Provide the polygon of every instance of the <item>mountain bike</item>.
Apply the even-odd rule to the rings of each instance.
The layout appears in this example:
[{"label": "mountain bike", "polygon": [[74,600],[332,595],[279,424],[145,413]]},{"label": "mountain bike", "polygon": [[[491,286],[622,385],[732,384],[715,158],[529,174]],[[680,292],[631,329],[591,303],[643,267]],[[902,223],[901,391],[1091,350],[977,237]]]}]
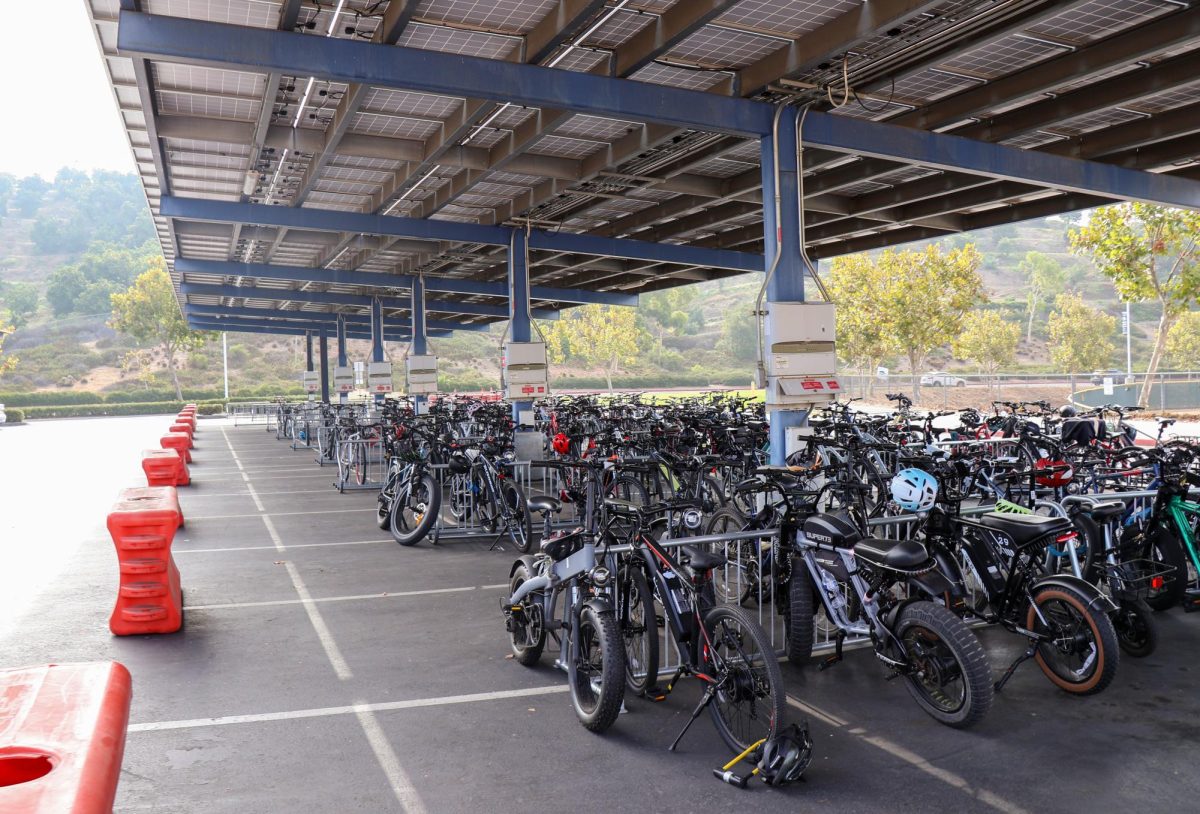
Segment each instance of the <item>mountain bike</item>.
[{"label": "mountain bike", "polygon": [[416,443],[420,440],[428,441],[432,435],[415,426],[385,429],[383,441],[387,450],[387,471],[377,499],[377,521],[380,528],[388,529],[398,544],[406,546],[414,545],[427,535],[436,523],[441,504],[441,489],[427,462],[429,445]]}]

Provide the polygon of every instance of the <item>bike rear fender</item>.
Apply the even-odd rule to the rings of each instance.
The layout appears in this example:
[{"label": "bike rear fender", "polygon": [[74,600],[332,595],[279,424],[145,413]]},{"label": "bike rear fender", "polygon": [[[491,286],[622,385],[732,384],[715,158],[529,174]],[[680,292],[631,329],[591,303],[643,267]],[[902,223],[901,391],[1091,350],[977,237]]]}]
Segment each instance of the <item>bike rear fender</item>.
[{"label": "bike rear fender", "polygon": [[581,607],[590,607],[598,613],[614,613],[614,608],[611,602],[605,597],[596,596],[588,599],[582,603]]},{"label": "bike rear fender", "polygon": [[534,556],[526,554],[518,557],[511,566],[509,575],[510,579],[514,576],[518,568],[524,565],[529,573],[536,574],[537,570]]},{"label": "bike rear fender", "polygon": [[1107,614],[1115,613],[1117,607],[1108,596],[1103,593],[1094,585],[1074,575],[1058,574],[1043,577],[1034,582],[1030,589],[1032,593],[1044,587],[1056,587],[1073,589],[1087,598],[1089,608]]}]

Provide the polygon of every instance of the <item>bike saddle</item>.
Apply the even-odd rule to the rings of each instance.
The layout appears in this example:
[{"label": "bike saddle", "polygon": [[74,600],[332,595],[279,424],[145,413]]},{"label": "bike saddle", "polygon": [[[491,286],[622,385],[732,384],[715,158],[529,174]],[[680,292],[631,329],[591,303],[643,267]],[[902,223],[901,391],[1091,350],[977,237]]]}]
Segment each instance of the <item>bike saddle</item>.
[{"label": "bike saddle", "polygon": [[682,545],[681,550],[687,558],[686,564],[697,573],[708,571],[726,564],[729,560],[724,555],[711,553],[689,545]]},{"label": "bike saddle", "polygon": [[565,530],[546,537],[540,542],[540,551],[556,562],[564,559],[580,547],[584,538],[584,532],[582,528],[576,528],[571,530]]},{"label": "bike saddle", "polygon": [[1069,519],[1060,517],[1049,517],[1038,515],[991,512],[980,517],[981,524],[1011,537],[1015,545],[1019,547],[1041,536],[1052,533],[1059,534],[1073,530],[1073,526]]},{"label": "bike saddle", "polygon": [[562,503],[559,499],[546,495],[537,495],[528,499],[528,506],[531,512],[552,513],[557,513],[561,511]]},{"label": "bike saddle", "polygon": [[1122,515],[1126,509],[1125,502],[1118,500],[1104,500],[1087,496],[1068,496],[1062,501],[1064,506],[1078,505],[1082,511],[1098,521],[1102,521],[1115,516]]},{"label": "bike saddle", "polygon": [[933,564],[925,546],[915,540],[889,540],[868,537],[854,544],[853,550],[857,558],[886,569],[903,572],[911,572],[925,570]]}]

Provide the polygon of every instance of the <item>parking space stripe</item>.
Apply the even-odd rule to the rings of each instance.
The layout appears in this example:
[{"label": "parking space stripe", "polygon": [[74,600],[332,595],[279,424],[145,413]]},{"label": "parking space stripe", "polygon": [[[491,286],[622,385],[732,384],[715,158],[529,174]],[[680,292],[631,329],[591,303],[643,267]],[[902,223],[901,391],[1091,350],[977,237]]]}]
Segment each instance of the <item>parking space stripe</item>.
[{"label": "parking space stripe", "polygon": [[285,566],[306,612],[322,646],[338,678],[342,680],[347,680],[354,677],[339,648],[298,571],[293,563],[287,562]]},{"label": "parking space stripe", "polygon": [[[398,598],[478,591],[483,590],[493,590],[507,587],[507,582],[498,584],[396,592],[385,592],[370,594],[309,598],[310,603],[338,602],[375,599]],[[231,609],[304,604],[304,599],[295,600],[278,600],[200,605],[186,606],[185,611]]]},{"label": "parking space stripe", "polygon": [[397,701],[268,713],[251,714],[171,721],[152,722],[129,725],[127,732],[134,733],[210,727],[356,714],[361,708],[373,712],[380,712],[482,702],[545,695],[566,692],[568,688],[565,683],[549,686]]},{"label": "parking space stripe", "polygon": [[916,753],[883,737],[872,735],[861,727],[847,728],[847,722],[812,705],[787,695],[788,704],[801,710],[830,726],[841,729],[868,744],[884,751],[930,776],[967,794],[987,806],[1005,814],[1031,814],[1028,810],[986,789],[976,788],[960,775],[934,765]]},{"label": "parking space stripe", "polygon": [[368,704],[360,702],[354,705],[355,714],[363,730],[381,768],[387,777],[397,801],[405,814],[424,814],[425,808],[412,781],[402,767],[398,758]]},{"label": "parking space stripe", "polygon": [[[299,544],[288,544],[287,549],[315,548],[389,543],[394,544],[394,539],[388,539],[331,542]],[[253,546],[231,547],[200,549],[174,549],[172,554],[191,554],[248,551],[271,550],[277,549],[275,545],[269,546]]]}]

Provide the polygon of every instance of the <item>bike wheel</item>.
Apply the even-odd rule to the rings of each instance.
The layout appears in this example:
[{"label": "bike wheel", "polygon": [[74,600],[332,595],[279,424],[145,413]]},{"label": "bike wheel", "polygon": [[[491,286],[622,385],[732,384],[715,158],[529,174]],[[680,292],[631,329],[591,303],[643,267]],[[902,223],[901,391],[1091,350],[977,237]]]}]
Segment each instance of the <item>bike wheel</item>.
[{"label": "bike wheel", "polygon": [[1166,527],[1152,527],[1142,532],[1145,536],[1145,556],[1156,563],[1174,569],[1161,589],[1151,591],[1144,601],[1154,611],[1165,611],[1183,602],[1188,586],[1188,563],[1182,540],[1174,530]]},{"label": "bike wheel", "polygon": [[1155,651],[1158,641],[1158,632],[1151,608],[1143,600],[1121,600],[1117,612],[1113,615],[1112,620],[1122,652],[1131,657],[1138,658],[1147,657]]},{"label": "bike wheel", "polygon": [[415,544],[431,530],[436,521],[440,507],[440,490],[433,476],[425,472],[416,480],[408,484],[400,490],[392,503],[390,530],[395,540],[401,545],[410,546]]},{"label": "bike wheel", "polygon": [[1049,584],[1035,591],[1033,601],[1027,612],[1026,627],[1033,632],[1049,636],[1051,641],[1038,642],[1034,658],[1045,675],[1058,687],[1073,694],[1088,695],[1100,692],[1113,680],[1119,660],[1119,645],[1115,629],[1107,615],[1092,609],[1091,599],[1074,588]]},{"label": "bike wheel", "polygon": [[468,474],[456,474],[450,479],[449,490],[450,499],[448,508],[451,515],[455,520],[461,523],[471,513],[471,480]]},{"label": "bike wheel", "polygon": [[367,480],[367,451],[365,445],[361,444],[356,444],[354,450],[354,460],[353,467],[355,480],[358,485],[364,485]]},{"label": "bike wheel", "polygon": [[504,510],[508,517],[509,534],[515,548],[521,553],[528,553],[532,543],[532,522],[531,515],[525,495],[519,484],[510,480],[505,480],[501,486],[501,492],[506,505]]},{"label": "bike wheel", "polygon": [[724,492],[716,478],[710,474],[705,474],[700,481],[700,495],[705,512],[714,512],[724,507],[726,501]]},{"label": "bike wheel", "polygon": [[894,632],[905,648],[904,656],[914,670],[904,676],[909,693],[926,712],[939,722],[955,728],[965,728],[977,723],[990,708],[994,693],[990,663],[977,637],[962,620],[946,608],[927,601],[918,601],[905,606],[900,613]]},{"label": "bike wheel", "polygon": [[[525,666],[530,666],[538,662],[545,646],[546,635],[541,602],[543,591],[533,591],[526,596],[521,605],[520,618],[515,615],[508,620],[508,632],[514,660]],[[524,564],[517,566],[510,581],[509,596],[513,595],[519,587],[534,576]]]},{"label": "bike wheel", "polygon": [[811,658],[815,635],[815,626],[814,622],[815,604],[814,588],[811,577],[803,561],[797,557],[793,560],[789,585],[789,593],[788,606],[785,614],[786,642],[786,652],[789,662],[801,666]]},{"label": "bike wheel", "polygon": [[621,500],[629,502],[639,507],[646,506],[649,501],[648,495],[643,485],[635,478],[625,475],[614,479],[609,491],[609,496]]},{"label": "bike wheel", "polygon": [[[713,552],[727,557],[726,564],[713,569],[712,573],[715,596],[720,603],[743,604],[756,595],[759,586],[760,564],[759,541],[745,540],[712,544]],[[727,534],[743,531],[748,524],[746,518],[734,506],[724,506],[711,517],[705,531],[707,535]]]},{"label": "bike wheel", "polygon": [[653,596],[643,570],[636,565],[626,563],[621,569],[619,583],[621,593],[620,597],[619,620],[626,652],[626,680],[628,689],[639,695],[656,686],[659,666],[659,636]]},{"label": "bike wheel", "polygon": [[715,696],[709,706],[716,730],[734,753],[742,753],[759,740],[771,737],[782,728],[785,709],[785,689],[777,657],[765,631],[744,609],[723,604],[712,609],[704,616],[704,625],[710,641],[708,660],[711,674],[717,683]]},{"label": "bike wheel", "polygon": [[568,681],[572,703],[579,720],[588,730],[599,733],[606,731],[615,721],[622,705],[626,679],[625,652],[615,617],[611,612],[601,612],[589,605],[578,610],[578,640],[571,642],[568,666]]}]

